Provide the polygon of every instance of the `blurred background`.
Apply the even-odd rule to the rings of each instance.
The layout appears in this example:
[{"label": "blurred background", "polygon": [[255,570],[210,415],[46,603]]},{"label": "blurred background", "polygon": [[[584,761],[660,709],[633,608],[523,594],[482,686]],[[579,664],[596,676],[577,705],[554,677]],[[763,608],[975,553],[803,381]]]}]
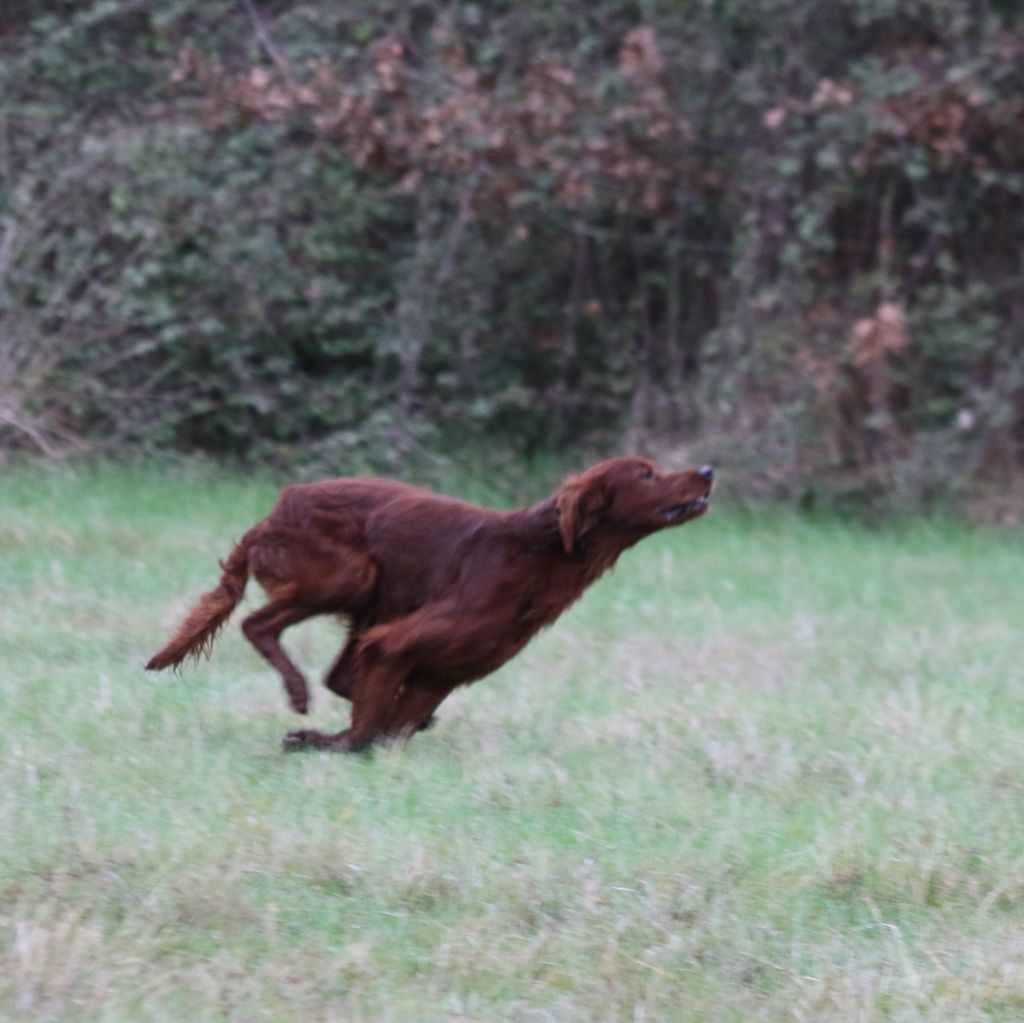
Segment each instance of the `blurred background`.
[{"label": "blurred background", "polygon": [[630,449],[724,465],[737,494],[887,512],[964,498],[984,517],[1019,521],[1024,421],[1024,13],[1016,0],[537,0],[531,3],[290,0],[14,0],[0,10],[0,453],[205,456],[316,474],[406,470],[411,462],[569,463]]}]

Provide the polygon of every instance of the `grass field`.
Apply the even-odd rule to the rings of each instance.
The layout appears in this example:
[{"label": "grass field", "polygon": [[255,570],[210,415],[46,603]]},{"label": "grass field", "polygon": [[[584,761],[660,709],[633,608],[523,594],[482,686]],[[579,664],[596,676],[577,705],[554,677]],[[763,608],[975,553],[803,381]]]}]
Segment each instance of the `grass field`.
[{"label": "grass field", "polygon": [[[230,625],[209,661],[177,678],[140,670],[194,598],[216,580],[216,558],[274,499],[266,481],[128,471],[46,473],[14,470],[0,478],[0,1020],[119,1021],[739,1021],[1024,1020],[1024,548],[1018,536],[934,524],[879,531],[782,515],[715,515],[639,546],[572,611],[495,677],[451,697],[432,732],[368,756],[280,755],[279,737],[294,725],[279,683]],[[286,643],[314,676],[339,646],[340,627],[325,620],[293,629]],[[313,726],[337,726],[342,708],[317,684]]]}]

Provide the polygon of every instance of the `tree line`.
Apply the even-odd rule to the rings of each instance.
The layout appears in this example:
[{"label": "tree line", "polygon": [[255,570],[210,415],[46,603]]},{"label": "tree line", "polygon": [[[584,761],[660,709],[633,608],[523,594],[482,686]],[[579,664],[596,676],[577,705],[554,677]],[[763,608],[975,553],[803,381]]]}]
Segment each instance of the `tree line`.
[{"label": "tree line", "polygon": [[454,451],[481,442],[517,455],[627,445],[683,447],[728,460],[756,492],[916,504],[977,478],[1012,478],[1024,464],[1024,17],[1014,0],[719,0],[329,3],[324,0],[95,0],[23,3],[0,14],[0,445],[59,453],[78,448],[202,451],[235,458],[391,468],[412,450]]}]

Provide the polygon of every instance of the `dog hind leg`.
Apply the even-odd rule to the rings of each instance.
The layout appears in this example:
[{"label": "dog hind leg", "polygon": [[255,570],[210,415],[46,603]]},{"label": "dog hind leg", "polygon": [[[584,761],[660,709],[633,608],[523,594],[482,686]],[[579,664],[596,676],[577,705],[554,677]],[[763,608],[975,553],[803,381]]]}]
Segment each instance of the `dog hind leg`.
[{"label": "dog hind leg", "polygon": [[265,538],[260,547],[253,551],[254,572],[272,601],[243,622],[243,632],[256,649],[282,675],[291,705],[299,713],[306,713],[309,705],[309,692],[305,679],[280,645],[279,637],[285,629],[307,618],[323,613],[356,614],[371,597],[376,584],[377,569],[364,553],[346,545],[327,541],[311,544],[307,537],[302,545],[291,530],[278,530]]},{"label": "dog hind leg", "polygon": [[284,599],[271,601],[268,605],[246,618],[242,625],[243,634],[256,649],[282,676],[291,706],[297,713],[304,714],[308,712],[309,692],[304,677],[280,645],[279,638],[284,629],[316,614],[316,610],[305,605]]}]

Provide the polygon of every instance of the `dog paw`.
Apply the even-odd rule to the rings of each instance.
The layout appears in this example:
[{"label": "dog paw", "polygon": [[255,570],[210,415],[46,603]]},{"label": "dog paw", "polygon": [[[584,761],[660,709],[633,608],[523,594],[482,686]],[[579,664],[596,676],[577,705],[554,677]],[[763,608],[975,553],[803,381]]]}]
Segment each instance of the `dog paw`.
[{"label": "dog paw", "polygon": [[302,729],[288,732],[282,740],[282,751],[287,752],[296,752],[310,749],[317,750],[350,753],[359,753],[371,747],[372,743],[367,741],[357,742],[353,740],[349,729],[335,734],[327,734],[311,729]]},{"label": "dog paw", "polygon": [[294,752],[309,749],[321,748],[325,737],[319,731],[302,729],[288,732],[282,740],[282,751],[287,752]]}]

